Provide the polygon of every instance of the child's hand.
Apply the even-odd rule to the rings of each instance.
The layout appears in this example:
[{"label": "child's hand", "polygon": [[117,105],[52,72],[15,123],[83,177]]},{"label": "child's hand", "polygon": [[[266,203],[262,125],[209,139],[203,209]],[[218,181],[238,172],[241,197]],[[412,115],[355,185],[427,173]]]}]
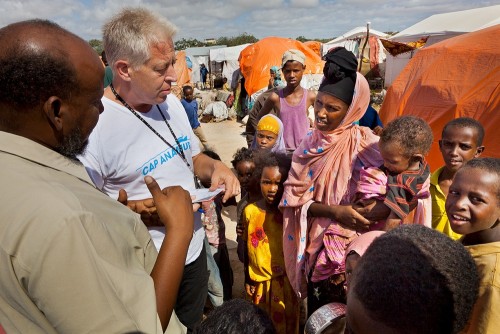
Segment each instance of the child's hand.
[{"label": "child's hand", "polygon": [[253,297],[255,292],[255,285],[249,283],[245,283],[245,289],[248,296]]}]

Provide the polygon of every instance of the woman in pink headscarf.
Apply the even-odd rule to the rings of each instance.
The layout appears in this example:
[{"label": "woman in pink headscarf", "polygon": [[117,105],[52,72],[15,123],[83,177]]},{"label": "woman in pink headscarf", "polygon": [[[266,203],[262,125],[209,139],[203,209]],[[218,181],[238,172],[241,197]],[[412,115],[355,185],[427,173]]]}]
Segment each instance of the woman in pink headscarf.
[{"label": "woman in pink headscarf", "polygon": [[378,137],[369,128],[357,126],[356,122],[362,117],[369,103],[370,93],[367,81],[357,70],[357,61],[353,54],[344,48],[337,48],[327,53],[324,71],[325,77],[321,85],[314,105],[315,115],[315,129],[309,132],[293,155],[292,167],[285,185],[284,195],[280,204],[283,211],[284,225],[284,239],[283,243],[287,273],[291,283],[298,295],[303,298],[308,296],[308,313],[329,302],[345,302],[345,294],[343,286],[345,278],[343,260],[347,245],[362,232],[367,231],[371,220],[387,218],[389,211],[386,209],[371,211],[379,214],[370,216],[366,208],[357,209],[353,205],[359,173],[362,167],[380,166],[383,162],[378,149]]}]

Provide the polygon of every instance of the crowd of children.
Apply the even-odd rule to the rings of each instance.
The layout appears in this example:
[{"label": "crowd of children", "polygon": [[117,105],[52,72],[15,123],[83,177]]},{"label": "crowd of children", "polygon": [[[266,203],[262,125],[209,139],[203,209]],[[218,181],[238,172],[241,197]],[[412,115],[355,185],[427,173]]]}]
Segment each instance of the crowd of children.
[{"label": "crowd of children", "polygon": [[[307,311],[313,320],[314,311],[333,302],[347,304],[347,314],[336,315],[344,318],[345,333],[395,332],[400,333],[492,333],[500,329],[500,313],[496,306],[500,276],[496,271],[500,250],[500,159],[481,158],[484,129],[475,119],[464,117],[453,119],[444,126],[439,143],[445,165],[431,173],[426,157],[434,139],[431,128],[423,119],[412,116],[399,117],[375,133],[357,124],[367,107],[369,90],[365,79],[356,73],[356,60],[343,48],[327,53],[323,80],[314,104],[315,124],[296,146],[293,157],[286,142],[286,127],[280,118],[268,112],[273,108],[279,110],[280,99],[271,99],[263,107],[250,148],[241,148],[234,155],[232,164],[242,187],[242,196],[237,205],[237,235],[239,260],[244,264],[245,288],[247,299],[266,313],[277,333],[299,333],[299,299],[308,296]],[[205,204],[207,236],[214,254],[222,254],[217,263],[224,288],[224,301],[230,299],[232,279],[225,242],[212,236],[225,229],[220,214],[220,203]],[[284,75],[288,85],[302,92],[301,101],[308,97],[294,80],[293,69],[302,67],[303,56],[293,50],[284,55],[283,65],[292,68]],[[183,103],[192,103],[192,90],[185,88]],[[391,312],[399,313],[399,319],[393,319]]]}]

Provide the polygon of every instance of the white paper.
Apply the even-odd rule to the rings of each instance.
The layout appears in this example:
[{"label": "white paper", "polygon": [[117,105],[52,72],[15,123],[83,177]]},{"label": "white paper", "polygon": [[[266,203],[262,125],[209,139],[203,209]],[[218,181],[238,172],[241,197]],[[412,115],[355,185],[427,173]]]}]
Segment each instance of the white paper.
[{"label": "white paper", "polygon": [[196,189],[190,192],[190,195],[196,197],[191,202],[196,203],[210,200],[214,198],[217,195],[225,189],[223,188],[217,188],[217,189],[213,191],[209,191],[209,189],[207,188],[204,188],[200,189]]}]

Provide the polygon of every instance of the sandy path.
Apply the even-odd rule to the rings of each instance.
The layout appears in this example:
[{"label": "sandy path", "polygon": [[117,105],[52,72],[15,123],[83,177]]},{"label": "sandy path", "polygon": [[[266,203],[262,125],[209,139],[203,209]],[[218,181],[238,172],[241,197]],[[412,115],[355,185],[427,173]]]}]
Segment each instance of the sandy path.
[{"label": "sandy path", "polygon": [[[233,155],[239,147],[247,147],[245,137],[242,133],[245,131],[245,126],[234,120],[228,120],[218,123],[202,123],[202,128],[206,137],[210,147],[220,156],[222,160],[228,167],[232,168],[231,162]],[[238,259],[236,252],[236,206],[224,207],[222,213],[224,221],[226,225],[226,236],[232,268],[234,274],[233,297],[243,297],[244,292],[243,287],[244,282],[243,265]]]}]

